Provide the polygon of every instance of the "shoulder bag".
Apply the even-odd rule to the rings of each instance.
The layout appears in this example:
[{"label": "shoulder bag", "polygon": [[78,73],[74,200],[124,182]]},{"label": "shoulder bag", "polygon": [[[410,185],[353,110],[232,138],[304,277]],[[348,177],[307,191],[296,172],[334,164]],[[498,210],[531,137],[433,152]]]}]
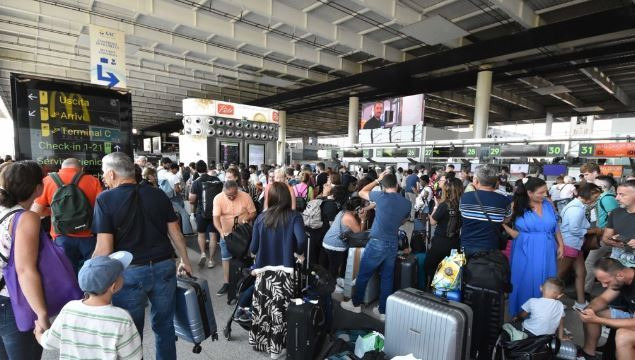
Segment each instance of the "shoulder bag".
[{"label": "shoulder bag", "polygon": [[499,249],[504,250],[507,246],[507,242],[510,238],[508,234],[507,234],[502,226],[500,230],[497,230],[494,223],[489,215],[485,209],[480,199],[478,194],[478,190],[474,191],[475,198],[479,205],[481,210],[486,217],[496,238],[499,242]]},{"label": "shoulder bag", "polygon": [[[39,247],[37,257],[37,264],[49,317],[57,315],[65,304],[72,300],[81,299],[83,295],[71,264],[61,248],[57,245],[40,229]],[[9,258],[1,257],[7,264],[3,270],[3,278],[10,296],[11,303],[18,329],[23,332],[34,330],[34,321],[38,318],[24,295],[19,282],[14,259],[14,251],[15,233],[18,221],[25,210],[21,210],[14,216],[11,228],[11,239],[12,243]]]},{"label": "shoulder bag", "polygon": [[[350,248],[365,247],[370,239],[370,231],[368,230],[363,231],[356,233],[350,230],[344,232],[342,225],[342,219],[340,219],[340,239]],[[342,217],[344,216],[344,212],[342,212]]]},{"label": "shoulder bag", "polygon": [[228,248],[233,257],[238,259],[242,259],[246,257],[248,252],[252,237],[253,230],[253,226],[249,223],[245,223],[241,224],[238,223],[238,215],[234,219],[234,223],[233,227],[232,232],[225,237],[225,241]]}]

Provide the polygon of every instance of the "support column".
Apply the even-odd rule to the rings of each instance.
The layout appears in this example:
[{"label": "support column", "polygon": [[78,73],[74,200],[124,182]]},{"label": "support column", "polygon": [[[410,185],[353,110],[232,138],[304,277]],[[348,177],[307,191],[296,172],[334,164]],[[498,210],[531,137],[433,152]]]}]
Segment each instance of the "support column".
[{"label": "support column", "polygon": [[278,128],[279,130],[277,146],[277,152],[276,163],[279,165],[285,165],[286,136],[286,111],[279,111],[279,117]]},{"label": "support column", "polygon": [[477,80],[474,119],[474,138],[485,138],[487,134],[491,96],[492,82],[492,72],[487,65],[487,67],[482,67],[478,74]]},{"label": "support column", "polygon": [[547,113],[546,116],[546,117],[545,136],[551,136],[552,132],[553,118],[553,114],[551,113]]},{"label": "support column", "polygon": [[593,132],[594,122],[595,117],[592,115],[586,117],[586,121],[589,133],[590,134],[594,133]]},{"label": "support column", "polygon": [[348,140],[349,144],[357,144],[359,141],[359,97],[349,97],[348,127]]}]

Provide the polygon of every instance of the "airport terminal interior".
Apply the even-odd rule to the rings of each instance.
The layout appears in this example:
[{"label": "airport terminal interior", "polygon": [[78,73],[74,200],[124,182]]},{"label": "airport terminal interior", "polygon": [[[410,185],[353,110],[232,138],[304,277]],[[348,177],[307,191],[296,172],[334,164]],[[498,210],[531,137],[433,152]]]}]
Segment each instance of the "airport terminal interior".
[{"label": "airport terminal interior", "polygon": [[[130,249],[117,242],[123,224],[112,224],[110,252],[102,252],[106,197],[122,185],[120,161],[136,165],[136,179],[167,194],[182,236],[170,232],[171,214],[159,232],[174,244],[177,258],[189,257],[191,273],[202,282],[182,284],[179,272],[173,313],[177,359],[395,359],[491,359],[520,358],[508,336],[541,337],[526,326],[509,330],[520,311],[536,322],[524,300],[545,295],[551,278],[560,284],[563,323],[547,342],[525,351],[541,359],[635,359],[635,297],[629,293],[635,267],[635,77],[635,0],[0,0],[0,160],[0,186],[0,214],[27,203],[41,218],[42,236],[70,254],[56,237],[78,239],[76,230],[63,233],[52,174],[75,164],[86,176],[98,179],[101,195],[90,197],[90,228],[82,228],[97,247],[74,269],[75,274],[100,255]],[[254,227],[252,246],[272,234],[266,211],[278,181],[288,184],[294,211],[304,226],[302,241],[289,230],[279,230],[272,244],[303,243],[304,249],[289,250],[302,265],[266,263],[286,256],[284,248],[272,254],[235,254],[239,220]],[[44,171],[44,195],[10,204],[10,167],[33,159]],[[484,260],[503,254],[510,289],[493,289],[471,282],[481,253]],[[128,358],[174,359],[157,341],[152,300],[146,298],[142,350]],[[525,233],[523,218],[535,211],[539,223],[548,223],[546,209],[553,209],[554,224],[544,249],[519,244]],[[10,230],[0,227],[1,306],[15,309],[13,287],[3,292],[10,262],[3,260],[11,244]],[[273,274],[300,282],[293,299],[269,301]],[[252,204],[235,213],[236,222],[226,231],[220,207],[233,207],[232,185]],[[91,351],[75,349],[62,339],[62,348],[44,348],[41,359],[82,358]],[[252,305],[244,307],[230,299],[242,296],[250,265],[256,282]],[[470,235],[503,238],[501,248],[472,250]],[[366,233],[365,250],[348,245],[349,235],[341,228],[349,215],[356,223],[346,231]],[[196,184],[195,176],[205,173],[223,182],[207,205],[207,185]],[[123,263],[124,290],[131,270],[161,264],[153,257],[146,262]],[[394,256],[372,257],[370,249],[379,242],[398,246]],[[0,360],[14,358],[0,320]],[[358,328],[367,332],[350,340],[335,352],[335,339]],[[624,315],[618,320],[591,320],[608,306]],[[627,301],[624,308],[604,299],[606,286]],[[267,311],[283,303],[288,311],[279,325]],[[356,278],[367,288],[361,311],[354,291]],[[179,307],[194,302],[198,321],[189,311],[179,323]],[[574,226],[562,210],[577,207],[582,212]],[[528,284],[522,277],[522,268],[542,267]],[[499,211],[487,201],[496,192],[506,202]],[[331,200],[338,204],[333,217],[328,219],[323,204]],[[398,219],[399,202],[410,204],[411,212]],[[444,222],[433,215],[443,204],[449,214]],[[328,276],[332,285],[326,295],[317,290]],[[385,203],[374,190],[400,197]],[[318,206],[319,226],[312,226],[312,206]],[[205,306],[213,308],[217,331],[207,317]],[[439,236],[455,244],[439,252]],[[80,273],[75,287],[90,295]],[[330,232],[343,247],[327,245]],[[344,254],[340,267],[333,266],[335,253]],[[294,307],[309,311],[299,322]],[[43,329],[37,320],[25,334]],[[181,254],[177,239],[183,239],[187,254]],[[455,225],[455,209],[459,230],[438,230]],[[454,196],[450,184],[462,183]],[[606,212],[604,198],[615,204]],[[441,257],[430,266],[431,253]],[[318,309],[325,321],[315,323]],[[481,226],[479,235],[468,227]]]}]

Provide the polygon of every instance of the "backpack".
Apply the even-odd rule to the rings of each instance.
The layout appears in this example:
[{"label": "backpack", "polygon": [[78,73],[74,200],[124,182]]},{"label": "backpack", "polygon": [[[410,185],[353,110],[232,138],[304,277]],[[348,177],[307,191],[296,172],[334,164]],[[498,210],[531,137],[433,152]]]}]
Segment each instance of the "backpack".
[{"label": "backpack", "polygon": [[56,233],[61,235],[74,234],[90,229],[92,221],[93,211],[92,207],[88,199],[78,185],[81,178],[84,174],[80,171],[73,178],[70,184],[64,184],[60,178],[58,173],[50,173],[51,178],[58,187],[53,196],[51,204],[52,220],[52,224]]},{"label": "backpack", "polygon": [[164,178],[159,181],[159,187],[167,196],[170,199],[174,198],[176,194],[173,187],[169,183],[168,179]]},{"label": "backpack", "polygon": [[448,205],[449,217],[446,236],[450,238],[460,235],[460,231],[462,226],[462,219],[460,213],[458,209],[454,209]]},{"label": "backpack", "polygon": [[208,179],[200,178],[202,191],[201,192],[201,211],[203,219],[213,219],[213,201],[215,196],[221,193],[223,189],[223,183],[216,177],[211,177]]},{"label": "backpack", "polygon": [[300,185],[301,184],[297,184],[293,186],[294,190],[294,191],[296,199],[296,210],[300,212],[302,212],[306,209],[310,190],[310,188],[307,184],[304,195],[301,194],[298,189],[298,185]]},{"label": "backpack", "polygon": [[321,210],[322,199],[316,199],[308,202],[305,209],[302,214],[305,226],[314,229],[320,229],[323,225]]}]

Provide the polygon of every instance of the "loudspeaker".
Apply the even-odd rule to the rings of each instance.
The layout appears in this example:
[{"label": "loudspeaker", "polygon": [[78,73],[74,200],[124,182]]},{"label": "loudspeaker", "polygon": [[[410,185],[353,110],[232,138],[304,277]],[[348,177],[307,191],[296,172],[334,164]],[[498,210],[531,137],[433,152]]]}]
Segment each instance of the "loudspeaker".
[{"label": "loudspeaker", "polygon": [[215,129],[211,128],[210,127],[207,131],[207,135],[210,136],[214,136],[216,133]]},{"label": "loudspeaker", "polygon": [[272,134],[271,133],[268,137],[269,140],[274,140],[275,138],[276,137]]},{"label": "loudspeaker", "polygon": [[252,135],[251,132],[245,132],[243,136],[244,136],[245,139],[247,139],[251,138]]},{"label": "loudspeaker", "polygon": [[188,135],[190,135],[192,132],[191,128],[188,127],[184,129],[184,133]]},{"label": "loudspeaker", "polygon": [[219,118],[216,120],[216,124],[219,126],[224,126],[225,124],[225,120],[221,119],[223,118]]},{"label": "loudspeaker", "polygon": [[258,130],[260,129],[260,125],[256,123],[252,124],[252,129],[254,130]]},{"label": "loudspeaker", "polygon": [[243,122],[241,121],[237,121],[235,125],[237,129],[239,129],[243,128]]},{"label": "loudspeaker", "polygon": [[190,124],[191,122],[191,118],[188,116],[187,116],[183,118],[183,123],[186,124]]},{"label": "loudspeaker", "polygon": [[211,126],[215,125],[216,121],[213,117],[208,117],[207,122],[207,124]]},{"label": "loudspeaker", "polygon": [[226,120],[225,125],[225,126],[229,127],[233,127],[234,125],[234,121],[230,120]]},{"label": "loudspeaker", "polygon": [[227,129],[225,132],[225,136],[229,137],[233,137],[234,135],[234,131],[230,129]]},{"label": "loudspeaker", "polygon": [[216,131],[216,135],[220,137],[224,136],[225,135],[225,131],[223,129],[219,129]]},{"label": "loudspeaker", "polygon": [[240,130],[236,130],[234,135],[236,136],[234,137],[241,138],[243,137],[243,132]]},{"label": "loudspeaker", "polygon": [[194,120],[194,124],[201,124],[202,120],[200,117],[195,117]]},{"label": "loudspeaker", "polygon": [[268,134],[263,132],[263,133],[260,134],[260,138],[264,140],[266,140],[268,138]]},{"label": "loudspeaker", "polygon": [[252,128],[252,124],[249,122],[247,122],[244,124],[244,128],[248,130]]},{"label": "loudspeaker", "polygon": [[269,131],[272,132],[275,130],[275,125],[271,124],[268,126]]},{"label": "loudspeaker", "polygon": [[202,129],[198,128],[195,128],[193,134],[196,135],[201,135],[202,133]]},{"label": "loudspeaker", "polygon": [[260,138],[260,134],[257,132],[253,132],[252,134],[252,138],[254,139],[258,139]]}]

